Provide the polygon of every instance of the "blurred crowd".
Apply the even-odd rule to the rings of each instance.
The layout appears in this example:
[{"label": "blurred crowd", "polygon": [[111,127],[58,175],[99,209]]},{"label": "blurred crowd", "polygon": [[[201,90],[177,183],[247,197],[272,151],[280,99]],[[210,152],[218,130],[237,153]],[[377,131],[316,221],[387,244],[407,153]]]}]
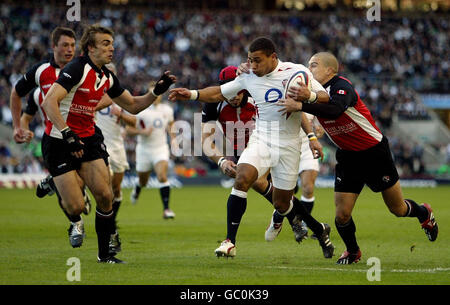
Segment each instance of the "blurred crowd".
[{"label": "blurred crowd", "polygon": [[[340,70],[352,80],[357,90],[382,128],[388,130],[395,112],[403,119],[428,119],[429,115],[417,96],[417,91],[429,91],[450,92],[449,79],[450,50],[448,41],[449,23],[448,18],[437,16],[431,18],[422,16],[404,17],[387,16],[380,22],[369,22],[364,14],[343,14],[337,15],[330,13],[281,14],[277,15],[251,12],[200,11],[154,11],[131,7],[121,8],[89,7],[89,11],[82,8],[81,22],[69,22],[66,18],[67,6],[55,7],[43,4],[28,7],[0,4],[0,120],[6,124],[12,124],[8,106],[10,88],[28,68],[48,55],[50,32],[57,26],[72,27],[80,38],[84,24],[100,23],[115,30],[115,50],[114,61],[117,65],[120,83],[134,94],[146,93],[149,82],[158,78],[164,70],[171,70],[178,78],[178,86],[197,88],[218,84],[218,72],[226,65],[237,65],[246,60],[246,47],[256,36],[270,36],[277,45],[280,60],[306,64],[312,53],[325,50],[333,52],[341,62]],[[174,104],[175,119],[193,122],[194,113],[201,111],[199,103]],[[405,155],[421,155],[416,145],[408,149],[397,149],[395,154],[402,164],[412,164]],[[178,163],[189,162],[198,163],[200,158],[188,158]],[[323,165],[327,172],[333,172],[332,163]],[[414,170],[422,167],[406,165]],[[33,127],[40,128],[38,120]],[[40,135],[43,130],[38,130],[35,135]],[[205,161],[206,167],[214,166]]]}]

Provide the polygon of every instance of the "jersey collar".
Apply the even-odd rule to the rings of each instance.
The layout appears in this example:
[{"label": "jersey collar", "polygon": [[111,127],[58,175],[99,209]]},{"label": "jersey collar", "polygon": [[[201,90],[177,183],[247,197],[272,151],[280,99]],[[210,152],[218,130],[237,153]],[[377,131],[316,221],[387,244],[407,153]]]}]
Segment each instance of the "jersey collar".
[{"label": "jersey collar", "polygon": [[60,67],[56,62],[54,56],[54,54],[50,54],[50,60],[49,62],[52,67],[60,69]]},{"label": "jersey collar", "polygon": [[100,74],[104,73],[103,72],[101,68],[100,70],[92,61],[88,55],[84,55],[84,56],[86,59],[86,60],[95,72],[96,72]]},{"label": "jersey collar", "polygon": [[326,83],[322,86],[325,88],[326,88],[334,84],[339,78],[339,77],[340,76],[336,75]]},{"label": "jersey collar", "polygon": [[271,75],[279,70],[282,63],[283,62],[279,59],[276,60],[278,61],[277,65],[274,70],[263,76],[265,76],[270,77]]}]

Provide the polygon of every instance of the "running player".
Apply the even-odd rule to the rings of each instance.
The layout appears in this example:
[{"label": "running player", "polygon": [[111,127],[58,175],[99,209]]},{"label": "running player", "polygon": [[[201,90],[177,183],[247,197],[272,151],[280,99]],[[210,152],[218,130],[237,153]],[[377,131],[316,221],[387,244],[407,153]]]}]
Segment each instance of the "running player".
[{"label": "running player", "polygon": [[[247,90],[228,100],[217,103],[205,103],[202,112],[202,145],[204,153],[213,161],[217,163],[224,174],[232,178],[236,178],[236,165],[240,156],[247,145],[250,135],[254,128],[257,113],[254,101],[249,95]],[[263,196],[272,204],[272,199],[273,187],[267,172],[253,183],[252,188]],[[306,229],[302,228],[302,223],[298,217],[293,219],[289,219],[296,241],[300,242],[304,239],[307,233]],[[219,74],[219,83],[222,85],[235,79],[236,77],[237,68],[233,66],[228,66],[221,70]],[[283,216],[279,216],[282,221],[271,222],[265,233],[265,238],[268,242],[274,240],[281,230]],[[221,144],[223,149],[219,149],[220,145],[216,145],[213,139],[220,143],[223,135],[225,137],[227,144],[231,144],[233,148],[231,156],[226,150],[226,145]],[[217,122],[223,134],[216,136]],[[293,201],[299,201],[297,198],[293,197]],[[308,149],[311,155],[311,151],[308,144]],[[274,212],[274,217],[279,214]]]},{"label": "running player", "polygon": [[356,240],[356,227],[352,217],[352,211],[357,199],[366,183],[373,192],[381,192],[384,201],[391,213],[399,217],[417,217],[430,242],[435,241],[438,235],[438,226],[430,205],[426,203],[419,205],[412,199],[404,199],[399,180],[399,176],[394,163],[387,139],[376,125],[374,119],[349,80],[337,74],[339,63],[333,54],[326,52],[321,52],[312,56],[309,62],[310,69],[314,76],[330,93],[330,101],[325,103],[311,104],[301,102],[310,94],[308,89],[303,86],[290,92],[291,98],[279,101],[280,113],[303,111],[316,115],[328,136],[338,147],[336,154],[335,191],[336,216],[335,223],[337,229],[347,248],[338,260],[336,264],[348,264],[357,263],[361,258],[361,251]]},{"label": "running player", "polygon": [[154,89],[142,96],[133,96],[126,90],[121,87],[118,78],[104,66],[112,61],[114,49],[113,45],[114,33],[108,28],[96,25],[85,28],[81,41],[81,48],[84,55],[75,59],[64,68],[44,99],[42,106],[48,116],[49,120],[42,142],[44,156],[57,188],[66,191],[60,195],[72,207],[80,207],[67,211],[72,215],[80,215],[83,202],[81,193],[78,189],[70,187],[76,183],[76,172],[81,176],[91,191],[97,203],[95,225],[98,242],[98,263],[124,263],[109,252],[110,235],[115,233],[115,227],[114,212],[112,208],[113,195],[110,184],[110,174],[108,168],[108,156],[101,131],[97,133],[94,124],[94,115],[96,106],[106,92],[117,105],[134,114],[146,108],[175,81],[176,77],[165,72],[157,83]]},{"label": "running player", "polygon": [[174,219],[175,213],[169,208],[170,190],[170,183],[168,180],[168,167],[170,155],[169,146],[167,142],[167,133],[169,132],[171,140],[174,136],[170,131],[174,121],[174,114],[172,108],[168,105],[161,102],[162,98],[158,97],[150,107],[141,112],[137,116],[137,121],[134,127],[127,127],[127,132],[131,135],[137,135],[136,158],[136,168],[138,176],[138,180],[131,194],[131,203],[136,204],[142,189],[147,183],[152,170],[154,171],[160,184],[159,190],[163,208],[163,219]]},{"label": "running player", "polygon": [[[44,122],[47,126],[48,122],[47,116],[41,108],[41,104],[45,95],[58,76],[60,71],[74,58],[76,38],[73,29],[58,27],[52,31],[51,38],[53,53],[50,58],[36,64],[22,77],[21,77],[12,90],[10,100],[10,106],[13,120],[14,132],[14,138],[17,143],[21,143],[30,141],[34,135],[29,129],[29,122],[39,110]],[[72,215],[67,212],[75,207],[65,207],[71,203],[63,203],[60,194],[57,190],[50,175],[41,181],[37,189],[36,195],[40,197],[57,192],[58,202],[63,211],[70,222],[70,226],[68,231],[70,244],[75,248],[82,246],[84,235],[84,223],[81,215]],[[90,210],[90,201],[88,193],[84,188],[84,183],[80,177],[76,177],[78,186],[80,185],[84,199],[81,209],[86,215]],[[37,87],[37,89],[30,95],[25,112],[21,115],[21,98]]]},{"label": "running player", "polygon": [[273,186],[273,203],[275,208],[281,215],[294,218],[298,214],[319,238],[319,242],[326,258],[332,258],[334,247],[329,240],[330,226],[318,222],[308,214],[303,206],[292,201],[293,192],[297,181],[301,145],[299,135],[301,124],[301,114],[297,113],[287,116],[277,112],[278,108],[274,105],[283,95],[284,86],[295,71],[300,70],[308,74],[312,82],[313,91],[310,96],[311,101],[329,100],[329,96],[320,84],[314,80],[309,70],[302,65],[279,61],[274,44],[270,39],[262,37],[254,40],[249,47],[248,58],[252,68],[252,73],[239,76],[234,80],[221,86],[216,86],[198,90],[190,90],[183,88],[172,89],[169,96],[170,100],[197,100],[208,103],[213,103],[233,98],[242,90],[247,90],[255,101],[258,109],[255,129],[251,135],[247,146],[239,159],[236,171],[236,179],[227,203],[231,214],[228,220],[228,235],[221,245],[215,252],[217,256],[234,256],[236,252],[235,243],[236,232],[247,205],[247,192],[256,180],[270,170]]}]

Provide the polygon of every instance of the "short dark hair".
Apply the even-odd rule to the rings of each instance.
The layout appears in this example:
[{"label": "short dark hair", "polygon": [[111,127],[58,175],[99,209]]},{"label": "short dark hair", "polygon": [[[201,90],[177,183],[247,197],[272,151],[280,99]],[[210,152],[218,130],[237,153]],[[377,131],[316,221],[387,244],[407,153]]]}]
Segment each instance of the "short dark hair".
[{"label": "short dark hair", "polygon": [[91,25],[86,28],[85,29],[82,36],[80,43],[82,52],[86,55],[88,54],[88,46],[96,47],[95,46],[95,34],[98,33],[104,34],[108,34],[114,37],[114,33],[111,29],[95,24],[96,25]]},{"label": "short dark hair", "polygon": [[64,27],[57,27],[52,31],[51,36],[51,41],[53,45],[54,46],[58,45],[59,40],[61,36],[67,36],[72,38],[76,40],[76,36],[74,30]]},{"label": "short dark hair", "polygon": [[274,42],[270,39],[266,37],[260,37],[253,40],[249,47],[249,52],[262,51],[266,56],[270,56],[271,54],[276,52],[275,46]]}]

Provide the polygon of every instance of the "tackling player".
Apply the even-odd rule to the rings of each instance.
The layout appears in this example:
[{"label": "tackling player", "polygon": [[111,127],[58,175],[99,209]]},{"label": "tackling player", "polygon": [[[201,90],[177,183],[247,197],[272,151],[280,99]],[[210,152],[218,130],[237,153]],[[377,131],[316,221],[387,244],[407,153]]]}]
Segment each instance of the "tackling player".
[{"label": "tackling player", "polygon": [[384,201],[391,213],[399,217],[413,217],[417,218],[430,241],[435,241],[438,235],[438,226],[430,205],[426,203],[419,205],[412,199],[404,199],[399,180],[399,176],[394,163],[387,138],[380,131],[370,113],[350,81],[338,74],[339,63],[333,54],[326,52],[321,52],[312,56],[309,62],[310,69],[314,76],[330,93],[330,99],[328,103],[314,104],[302,103],[309,94],[309,90],[303,86],[290,92],[291,98],[280,100],[279,105],[282,113],[299,111],[307,112],[316,115],[328,136],[338,147],[336,154],[335,191],[336,216],[335,223],[337,229],[347,248],[338,260],[336,264],[348,264],[357,263],[361,258],[361,252],[356,240],[356,227],[352,217],[352,211],[357,199],[366,183],[373,192],[381,192]]}]

